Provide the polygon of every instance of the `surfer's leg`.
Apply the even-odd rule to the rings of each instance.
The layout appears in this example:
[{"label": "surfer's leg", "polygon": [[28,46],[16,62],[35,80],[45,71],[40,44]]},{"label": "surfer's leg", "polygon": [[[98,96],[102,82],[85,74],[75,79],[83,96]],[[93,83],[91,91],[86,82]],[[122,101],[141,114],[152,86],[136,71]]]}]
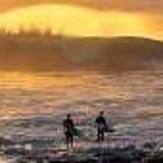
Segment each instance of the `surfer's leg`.
[{"label": "surfer's leg", "polygon": [[71,133],[70,138],[71,148],[73,148],[74,144],[74,138],[72,134]]},{"label": "surfer's leg", "polygon": [[100,141],[101,140],[101,136],[100,129],[97,129],[97,141]]},{"label": "surfer's leg", "polygon": [[104,141],[105,134],[104,136],[105,133],[104,130],[101,130],[101,141]]},{"label": "surfer's leg", "polygon": [[69,147],[70,143],[69,133],[67,132],[65,135],[65,139],[67,147],[67,150],[69,150],[70,146]]}]

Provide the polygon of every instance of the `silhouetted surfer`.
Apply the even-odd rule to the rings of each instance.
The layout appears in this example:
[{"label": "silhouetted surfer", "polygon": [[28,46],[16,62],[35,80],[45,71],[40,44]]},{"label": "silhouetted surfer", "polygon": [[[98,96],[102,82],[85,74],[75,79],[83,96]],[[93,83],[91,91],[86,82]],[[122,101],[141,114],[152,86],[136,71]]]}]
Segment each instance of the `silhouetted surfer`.
[{"label": "silhouetted surfer", "polygon": [[105,131],[107,127],[106,124],[106,120],[104,116],[104,112],[102,111],[101,111],[95,121],[97,126],[97,141],[101,142],[104,141]]},{"label": "silhouetted surfer", "polygon": [[71,114],[68,114],[67,117],[63,122],[64,132],[67,146],[68,150],[70,147],[73,148],[74,141],[75,127],[73,119],[71,118]]}]

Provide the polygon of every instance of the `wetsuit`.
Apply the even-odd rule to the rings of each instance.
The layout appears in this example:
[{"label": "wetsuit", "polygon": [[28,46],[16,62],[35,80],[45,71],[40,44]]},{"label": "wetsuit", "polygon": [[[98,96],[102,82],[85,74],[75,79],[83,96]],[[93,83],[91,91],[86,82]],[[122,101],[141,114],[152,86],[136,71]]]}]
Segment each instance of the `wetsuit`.
[{"label": "wetsuit", "polygon": [[64,130],[66,141],[67,146],[68,144],[68,148],[70,144],[72,148],[73,147],[74,137],[74,130],[75,128],[74,123],[72,119],[66,119],[63,121]]},{"label": "wetsuit", "polygon": [[95,121],[97,125],[97,140],[100,141],[104,141],[104,137],[106,126],[106,121],[104,117],[103,116],[99,116],[95,119],[97,120]]}]

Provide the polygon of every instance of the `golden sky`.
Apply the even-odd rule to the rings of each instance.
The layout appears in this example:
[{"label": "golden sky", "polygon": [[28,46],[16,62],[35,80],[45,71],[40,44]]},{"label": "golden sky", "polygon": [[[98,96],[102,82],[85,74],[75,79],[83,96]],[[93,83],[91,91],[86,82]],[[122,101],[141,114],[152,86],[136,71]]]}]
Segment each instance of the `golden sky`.
[{"label": "golden sky", "polygon": [[163,39],[163,0],[99,0],[34,0],[14,0],[8,1],[4,0],[0,0],[0,28],[4,28],[11,31],[16,32],[23,27],[27,30],[31,28],[38,28],[44,30],[51,28],[53,33],[57,33],[74,36],[137,36],[148,37],[156,39]]}]

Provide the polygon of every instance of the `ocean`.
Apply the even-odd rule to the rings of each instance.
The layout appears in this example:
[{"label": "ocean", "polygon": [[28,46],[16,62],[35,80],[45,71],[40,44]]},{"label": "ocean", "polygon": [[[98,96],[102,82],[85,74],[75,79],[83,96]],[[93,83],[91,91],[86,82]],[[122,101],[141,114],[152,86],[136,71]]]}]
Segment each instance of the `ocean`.
[{"label": "ocean", "polygon": [[[94,122],[99,111],[103,110],[105,114],[106,120],[111,119],[114,125],[115,133],[106,135],[113,141],[109,142],[114,146],[118,146],[128,144],[140,145],[148,141],[152,142],[156,142],[161,145],[163,138],[163,71],[126,71],[124,72],[109,72],[105,73],[99,72],[51,72],[0,72],[0,137],[10,139],[15,141],[34,140],[40,141],[35,146],[47,147],[52,146],[56,148],[60,148],[64,146],[63,131],[62,123],[67,114],[71,113],[77,127],[80,131],[80,136],[76,138],[76,142],[83,145],[86,143],[92,145],[96,138],[96,131]],[[53,144],[45,143],[45,140],[53,140]]]}]

